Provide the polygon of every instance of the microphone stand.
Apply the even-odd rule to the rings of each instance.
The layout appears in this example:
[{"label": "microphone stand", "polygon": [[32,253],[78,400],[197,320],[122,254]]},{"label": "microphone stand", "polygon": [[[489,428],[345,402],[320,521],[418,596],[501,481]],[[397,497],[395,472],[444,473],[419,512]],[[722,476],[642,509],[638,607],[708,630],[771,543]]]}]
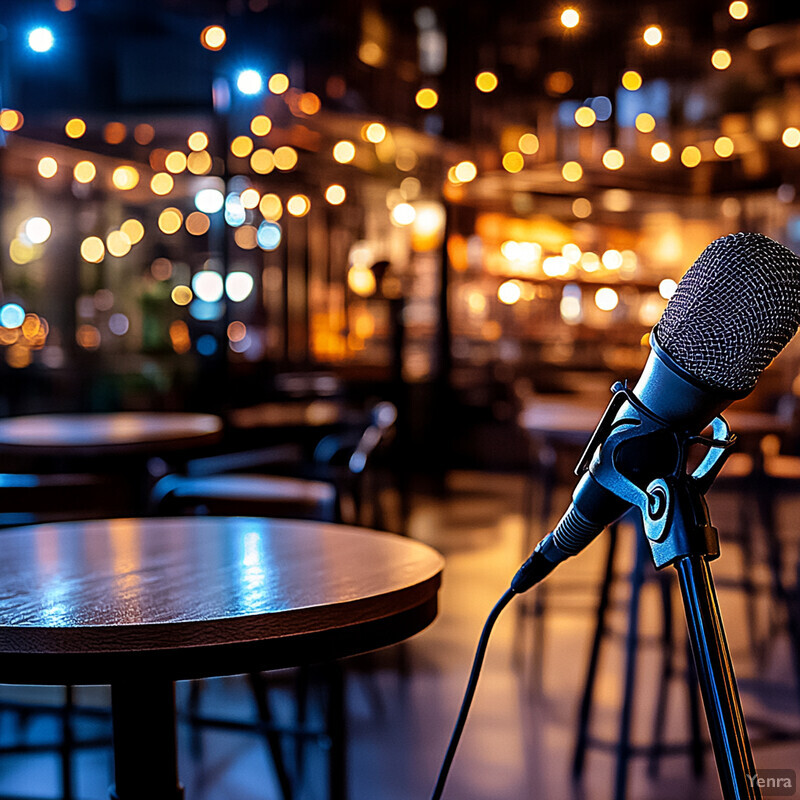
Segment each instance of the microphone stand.
[{"label": "microphone stand", "polygon": [[[576,469],[578,474],[589,471],[599,483],[640,510],[645,532],[657,570],[671,564],[677,571],[689,635],[718,773],[724,800],[762,800],[756,770],[709,562],[719,556],[719,534],[711,524],[704,496],[721,469],[735,439],[724,419],[720,415],[712,421],[712,437],[694,436],[671,429],[642,405],[627,387],[619,383],[613,387],[614,395],[607,411]],[[674,437],[676,460],[671,473],[651,479],[644,490],[619,471],[618,447],[636,440],[645,448],[649,434],[657,434],[661,443],[665,435]],[[689,445],[703,443],[708,449],[704,459],[690,475],[686,470]]]}]

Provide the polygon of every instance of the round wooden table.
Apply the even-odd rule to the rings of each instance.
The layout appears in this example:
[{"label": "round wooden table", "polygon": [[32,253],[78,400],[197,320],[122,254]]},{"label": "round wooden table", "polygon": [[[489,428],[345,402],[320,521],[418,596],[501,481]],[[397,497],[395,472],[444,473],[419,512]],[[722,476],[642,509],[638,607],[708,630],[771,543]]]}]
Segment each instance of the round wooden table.
[{"label": "round wooden table", "polygon": [[32,526],[4,531],[0,573],[0,681],[6,683],[111,684],[114,734],[115,798],[122,800],[175,800],[183,795],[177,773],[174,680],[245,673],[330,660],[392,644],[417,633],[435,619],[443,558],[427,545],[399,536],[334,524],[241,517],[105,520]]},{"label": "round wooden table", "polygon": [[212,444],[220,438],[222,430],[222,420],[216,415],[173,412],[120,412],[114,413],[40,414],[0,419],[0,452],[37,457],[89,457],[107,455],[136,455]]}]

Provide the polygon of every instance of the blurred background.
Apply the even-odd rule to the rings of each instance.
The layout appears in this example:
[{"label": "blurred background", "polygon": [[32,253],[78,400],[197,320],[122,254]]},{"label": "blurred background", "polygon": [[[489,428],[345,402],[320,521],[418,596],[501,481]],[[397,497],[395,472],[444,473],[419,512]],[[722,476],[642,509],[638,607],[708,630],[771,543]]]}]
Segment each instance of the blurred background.
[{"label": "blurred background", "polygon": [[[324,433],[380,431],[368,449],[374,482],[351,493],[341,518],[396,530],[432,543],[448,557],[441,618],[404,651],[409,662],[373,663],[349,695],[352,797],[424,797],[443,753],[481,622],[524,554],[568,503],[572,467],[592,426],[567,424],[587,406],[596,421],[614,380],[637,377],[648,353],[647,338],[683,273],[712,239],[736,231],[758,231],[800,250],[800,13],[793,3],[775,1],[521,2],[323,0],[0,0],[0,418],[45,412],[196,411],[221,415],[226,425],[222,455],[258,444],[302,444],[305,463]],[[750,449],[714,499],[729,558],[720,562],[735,659],[745,682],[745,710],[781,723],[755,755],[770,767],[796,767],[800,649],[797,579],[796,488],[800,486],[800,461],[762,462],[798,456],[795,398],[800,392],[800,347],[792,342],[739,407],[750,416]],[[500,624],[451,795],[464,800],[529,796],[612,797],[622,653],[604,674],[594,701],[613,743],[593,753],[583,789],[572,785],[575,720],[597,608],[604,556],[598,544],[580,566],[564,568],[569,615],[548,612],[547,652],[531,659],[529,618],[542,621],[544,608],[528,606]],[[262,797],[274,779],[258,741],[247,750],[234,739],[216,741],[211,765],[186,751],[182,768],[193,796]],[[669,754],[631,761],[631,797],[719,796],[708,750],[705,778],[689,774],[685,749],[671,742]],[[9,791],[61,786],[56,767],[20,758],[2,786]],[[754,474],[789,502],[773,522],[754,511]],[[106,756],[89,753],[77,787],[96,793],[107,775]],[[641,681],[639,723],[651,738],[654,661]],[[308,769],[296,796],[324,796],[324,769]],[[747,546],[747,526],[756,519],[767,534]],[[163,462],[149,465],[152,481],[174,467]],[[219,684],[223,708],[237,688]],[[681,743],[688,732],[682,716],[673,731]],[[547,413],[563,400],[558,425]],[[750,563],[756,586],[742,581]]]}]

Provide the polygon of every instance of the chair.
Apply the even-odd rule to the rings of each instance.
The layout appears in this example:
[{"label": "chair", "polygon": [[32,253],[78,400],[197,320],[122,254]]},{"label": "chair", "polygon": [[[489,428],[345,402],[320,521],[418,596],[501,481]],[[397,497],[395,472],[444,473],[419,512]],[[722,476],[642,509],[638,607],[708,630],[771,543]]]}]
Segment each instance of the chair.
[{"label": "chair", "polygon": [[[363,429],[325,436],[316,446],[312,465],[304,473],[309,477],[293,477],[236,471],[277,465],[275,448],[217,455],[186,463],[186,475],[170,474],[158,480],[151,494],[151,509],[156,514],[202,514],[287,517],[360,524],[368,509],[373,519],[380,519],[380,483],[373,484],[371,472],[367,468],[380,446],[388,440],[396,419],[396,409],[391,403],[379,402],[371,409],[367,425]],[[248,677],[259,715],[257,730],[264,734],[274,765],[284,800],[293,797],[293,787],[281,748],[280,733],[287,733],[304,743],[311,736],[321,737],[330,747],[329,767],[332,797],[343,797],[345,780],[343,674],[340,665],[327,665],[321,680],[328,700],[325,730],[310,732],[306,723],[310,669],[302,667],[296,671],[297,722],[293,728],[277,730],[273,724],[267,696],[269,687],[265,675],[253,674]],[[230,721],[205,717],[198,713],[200,683],[194,681],[189,704],[189,720],[202,725],[230,727]],[[297,747],[297,772],[301,766],[303,750]],[[230,470],[213,474],[213,468]]]}]

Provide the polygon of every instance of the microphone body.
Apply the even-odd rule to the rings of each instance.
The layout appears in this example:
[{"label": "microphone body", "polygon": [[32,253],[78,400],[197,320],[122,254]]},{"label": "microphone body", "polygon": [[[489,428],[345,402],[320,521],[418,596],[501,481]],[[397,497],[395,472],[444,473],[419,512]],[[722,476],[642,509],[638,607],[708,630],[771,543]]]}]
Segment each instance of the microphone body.
[{"label": "microphone body", "polygon": [[651,353],[632,392],[619,385],[576,470],[581,476],[572,497],[572,502],[553,531],[544,537],[510,583],[515,592],[526,591],[563,561],[586,547],[604,528],[624,515],[634,505],[646,505],[646,489],[655,480],[674,473],[681,462],[685,464],[685,442],[708,426],[730,403],[751,393],[762,370],[793,336],[800,322],[800,259],[781,245],[759,234],[736,234],[714,241],[685,275],[650,337]]}]

